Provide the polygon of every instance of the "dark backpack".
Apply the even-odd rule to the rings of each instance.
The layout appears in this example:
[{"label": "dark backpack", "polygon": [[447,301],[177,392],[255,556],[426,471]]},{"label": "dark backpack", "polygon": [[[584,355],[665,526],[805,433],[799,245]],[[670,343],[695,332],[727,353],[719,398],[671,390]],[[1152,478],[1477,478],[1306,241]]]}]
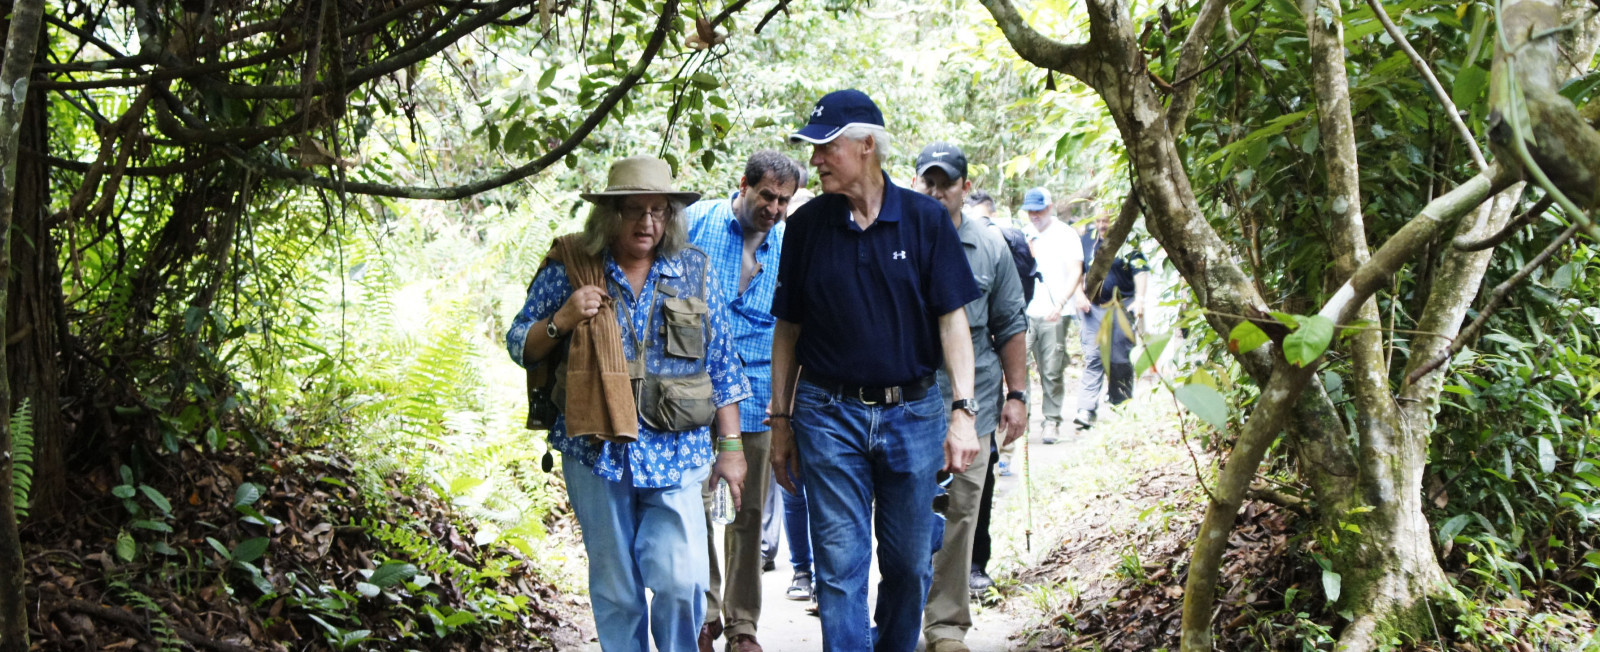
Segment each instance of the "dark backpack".
[{"label": "dark backpack", "polygon": [[1036,261],[1026,237],[1020,230],[1014,228],[1001,226],[999,228],[1011,253],[1021,281],[1025,302],[1031,302],[1033,295],[1036,281],[1042,279]]}]

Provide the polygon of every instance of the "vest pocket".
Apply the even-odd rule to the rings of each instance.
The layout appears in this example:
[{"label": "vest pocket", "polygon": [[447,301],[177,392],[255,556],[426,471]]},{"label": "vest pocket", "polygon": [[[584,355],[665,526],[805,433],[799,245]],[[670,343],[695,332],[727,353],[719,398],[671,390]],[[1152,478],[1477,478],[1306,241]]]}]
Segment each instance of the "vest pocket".
[{"label": "vest pocket", "polygon": [[665,343],[665,352],[669,355],[681,358],[699,359],[705,356],[705,322],[708,306],[704,300],[695,297],[681,298],[674,298],[664,300],[663,308]]},{"label": "vest pocket", "polygon": [[681,431],[710,425],[715,415],[713,388],[709,374],[703,372],[686,377],[665,378],[652,375],[645,378],[641,384],[638,405],[641,417],[648,426],[663,431]]}]

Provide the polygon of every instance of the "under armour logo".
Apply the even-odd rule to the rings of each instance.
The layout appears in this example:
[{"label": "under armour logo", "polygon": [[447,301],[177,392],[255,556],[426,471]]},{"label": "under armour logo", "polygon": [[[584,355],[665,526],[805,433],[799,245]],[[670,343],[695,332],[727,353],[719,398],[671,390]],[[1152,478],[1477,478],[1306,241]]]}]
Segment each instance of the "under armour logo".
[{"label": "under armour logo", "polygon": [[903,250],[892,253],[892,259],[898,260],[902,260],[907,258],[907,253]]},{"label": "under armour logo", "polygon": [[811,115],[813,117],[818,117],[822,115],[823,111],[823,106],[819,104],[820,105],[816,105]]}]

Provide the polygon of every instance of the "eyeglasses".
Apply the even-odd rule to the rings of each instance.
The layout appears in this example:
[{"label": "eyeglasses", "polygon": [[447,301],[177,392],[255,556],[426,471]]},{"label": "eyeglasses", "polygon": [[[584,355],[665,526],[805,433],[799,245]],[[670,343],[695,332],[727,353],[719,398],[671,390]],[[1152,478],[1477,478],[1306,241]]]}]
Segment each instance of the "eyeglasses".
[{"label": "eyeglasses", "polygon": [[620,211],[622,218],[628,221],[636,221],[644,219],[647,217],[652,218],[658,223],[664,224],[667,220],[669,213],[669,207],[663,206],[651,208],[623,205]]}]

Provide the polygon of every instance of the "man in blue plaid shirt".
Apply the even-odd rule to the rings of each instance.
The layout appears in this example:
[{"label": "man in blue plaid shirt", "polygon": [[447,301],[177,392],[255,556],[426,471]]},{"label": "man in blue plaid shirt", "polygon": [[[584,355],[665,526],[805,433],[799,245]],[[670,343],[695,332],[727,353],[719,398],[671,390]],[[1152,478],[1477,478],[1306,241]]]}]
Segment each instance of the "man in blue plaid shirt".
[{"label": "man in blue plaid shirt", "polygon": [[[754,395],[739,404],[747,468],[742,505],[733,524],[726,527],[724,547],[728,558],[725,569],[718,563],[715,545],[709,545],[711,574],[705,623],[699,637],[700,652],[712,652],[712,642],[724,632],[722,617],[726,617],[727,652],[761,652],[755,634],[761,603],[761,540],[762,512],[771,483],[770,430],[763,423],[771,392],[771,349],[775,319],[769,313],[775,289],[788,204],[798,187],[801,168],[790,158],[770,149],[749,156],[738,192],[729,199],[702,200],[686,210],[690,242],[709,254],[711,275],[728,308],[731,336]],[[709,528],[711,487],[706,488],[705,495]]]}]

